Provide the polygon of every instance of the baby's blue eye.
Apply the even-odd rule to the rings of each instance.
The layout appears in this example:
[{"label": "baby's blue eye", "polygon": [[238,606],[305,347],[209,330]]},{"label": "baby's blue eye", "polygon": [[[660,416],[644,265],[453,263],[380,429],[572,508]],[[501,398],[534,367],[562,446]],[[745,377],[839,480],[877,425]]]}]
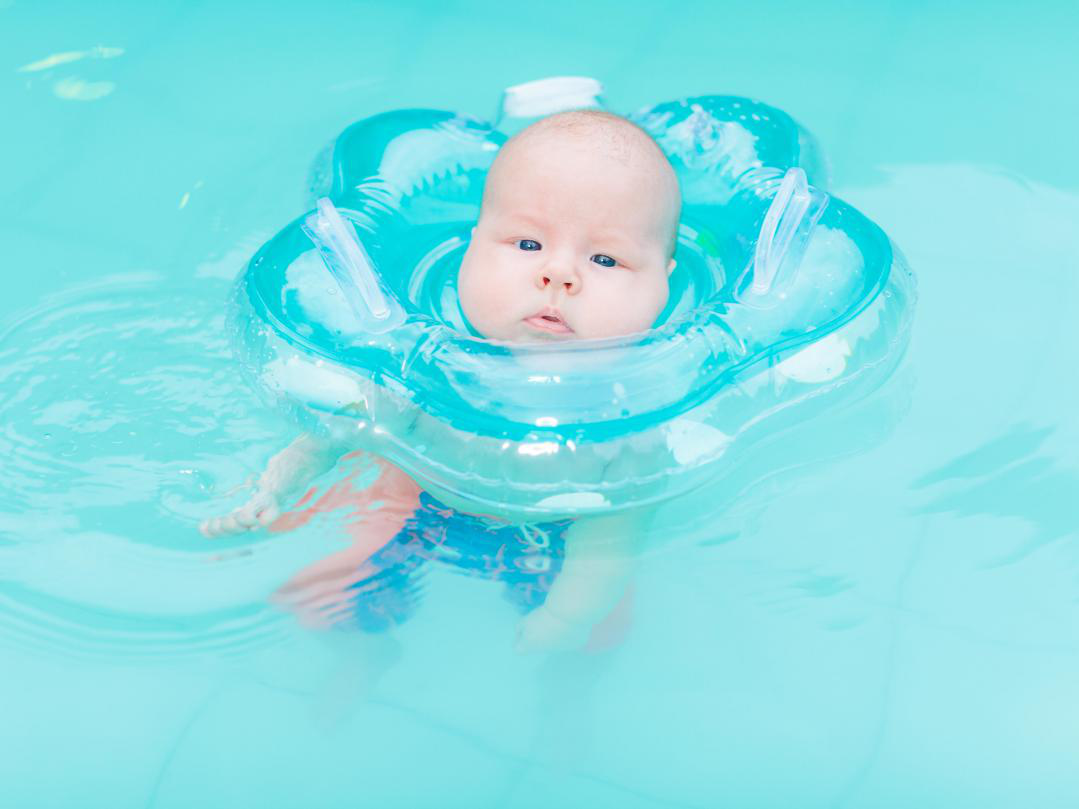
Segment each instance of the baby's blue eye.
[{"label": "baby's blue eye", "polygon": [[591,257],[592,261],[604,267],[614,267],[617,265],[617,261],[609,256],[602,254],[597,254]]},{"label": "baby's blue eye", "polygon": [[537,251],[541,249],[541,245],[536,241],[529,239],[522,239],[518,241],[518,248],[525,251]]}]

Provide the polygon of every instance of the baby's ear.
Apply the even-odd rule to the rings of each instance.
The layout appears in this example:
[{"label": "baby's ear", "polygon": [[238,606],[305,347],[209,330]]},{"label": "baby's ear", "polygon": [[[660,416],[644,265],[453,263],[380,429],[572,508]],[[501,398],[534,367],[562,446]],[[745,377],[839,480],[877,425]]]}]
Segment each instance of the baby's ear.
[{"label": "baby's ear", "polygon": [[673,271],[676,266],[677,262],[672,258],[669,262],[667,269],[667,274],[670,275]]}]

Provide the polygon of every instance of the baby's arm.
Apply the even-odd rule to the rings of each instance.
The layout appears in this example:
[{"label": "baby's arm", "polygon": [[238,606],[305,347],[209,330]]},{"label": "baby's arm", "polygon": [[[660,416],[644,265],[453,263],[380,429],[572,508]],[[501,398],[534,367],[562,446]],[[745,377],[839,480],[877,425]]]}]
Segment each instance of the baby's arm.
[{"label": "baby's arm", "polygon": [[280,515],[283,503],[288,497],[334,466],[339,458],[352,449],[335,439],[304,433],[287,447],[271,458],[256,485],[255,492],[247,503],[227,515],[207,520],[200,525],[200,530],[207,538],[250,531],[269,525]]},{"label": "baby's arm", "polygon": [[647,513],[638,511],[605,516],[582,518],[571,525],[566,536],[565,557],[561,571],[552,584],[544,604],[524,617],[519,626],[517,647],[519,651],[553,651],[577,648],[585,644],[594,626],[608,616],[626,592],[648,521]]}]

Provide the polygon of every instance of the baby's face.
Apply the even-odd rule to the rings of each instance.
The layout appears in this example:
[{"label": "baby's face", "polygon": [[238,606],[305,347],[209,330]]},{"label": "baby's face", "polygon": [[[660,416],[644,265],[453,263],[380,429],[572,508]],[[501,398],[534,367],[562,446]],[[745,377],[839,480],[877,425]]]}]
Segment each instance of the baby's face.
[{"label": "baby's face", "polygon": [[488,176],[481,215],[462,265],[458,285],[462,309],[472,325],[487,338],[522,342],[611,337],[650,329],[668,300],[668,277],[674,265],[671,255],[679,210],[677,181],[659,150],[609,149],[609,140],[552,132],[505,146]]}]

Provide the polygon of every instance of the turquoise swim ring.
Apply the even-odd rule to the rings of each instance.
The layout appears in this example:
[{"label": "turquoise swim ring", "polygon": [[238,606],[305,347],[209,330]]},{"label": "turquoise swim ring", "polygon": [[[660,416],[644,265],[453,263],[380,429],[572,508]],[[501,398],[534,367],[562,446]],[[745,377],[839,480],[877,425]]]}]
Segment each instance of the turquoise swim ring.
[{"label": "turquoise swim ring", "polygon": [[325,195],[315,210],[290,223],[253,256],[237,288],[237,325],[247,365],[262,388],[293,408],[312,429],[330,430],[394,462],[438,498],[461,508],[519,519],[547,519],[652,504],[706,484],[768,434],[874,389],[889,375],[907,343],[914,297],[913,277],[885,233],[853,207],[820,191],[822,162],[808,135],[785,112],[745,98],[705,96],[660,104],[629,116],[659,142],[680,177],[684,206],[669,305],[649,332],[613,339],[522,345],[485,340],[470,329],[457,303],[456,274],[478,212],[486,172],[506,136],[492,124],[443,110],[400,110],[369,117],[347,128],[335,142]]}]

